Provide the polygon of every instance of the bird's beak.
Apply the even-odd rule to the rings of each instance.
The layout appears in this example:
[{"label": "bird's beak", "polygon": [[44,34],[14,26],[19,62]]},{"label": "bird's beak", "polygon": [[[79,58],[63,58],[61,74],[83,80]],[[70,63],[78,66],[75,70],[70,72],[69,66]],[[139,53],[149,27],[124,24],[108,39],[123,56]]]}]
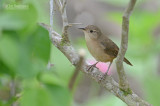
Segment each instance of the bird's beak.
[{"label": "bird's beak", "polygon": [[84,28],[80,28],[78,29],[85,30],[85,28]]}]

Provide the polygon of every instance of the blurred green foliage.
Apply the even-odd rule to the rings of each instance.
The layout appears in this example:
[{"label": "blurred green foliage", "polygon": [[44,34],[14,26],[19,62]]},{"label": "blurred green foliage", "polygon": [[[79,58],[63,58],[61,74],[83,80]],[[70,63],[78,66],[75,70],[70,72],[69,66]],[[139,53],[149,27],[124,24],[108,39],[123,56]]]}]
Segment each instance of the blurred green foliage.
[{"label": "blurred green foliage", "polygon": [[[20,106],[70,106],[74,104],[79,105],[74,101],[73,94],[68,89],[68,83],[74,70],[74,69],[70,62],[66,58],[56,47],[52,47],[49,38],[48,33],[45,29],[38,25],[38,21],[39,22],[49,23],[49,12],[45,10],[48,9],[48,2],[41,0],[38,2],[34,0],[15,0],[1,0],[0,3],[0,106],[9,106],[16,101]],[[160,97],[159,88],[160,90],[160,79],[158,75],[156,75],[156,69],[158,65],[157,58],[160,52],[160,38],[153,36],[153,32],[159,24],[160,15],[160,11],[151,12],[135,9],[132,15],[130,21],[129,42],[129,46],[126,56],[132,61],[134,65],[133,67],[125,66],[127,70],[132,70],[130,71],[126,71],[128,75],[136,79],[140,83],[143,90],[144,98],[152,104],[158,106],[160,103],[159,99]],[[114,96],[106,95],[99,98],[99,97],[94,96],[87,100],[87,102],[82,104],[84,106],[98,106],[102,105],[117,106],[127,106],[123,102]],[[122,20],[122,12],[111,12],[106,18],[117,23],[120,27]],[[123,6],[127,4],[129,0],[100,0],[116,6]],[[22,4],[28,6],[27,8],[23,9],[8,9],[5,7],[8,3],[12,5],[17,4]],[[10,86],[11,82],[16,84],[16,94],[20,95],[20,98],[15,95],[12,98],[10,94]],[[76,47],[82,47],[86,48],[85,44],[84,39],[74,43]],[[49,61],[55,65],[49,69],[47,69],[47,65]],[[138,5],[142,4],[145,0],[141,0],[136,4]],[[94,91],[95,87],[90,89]],[[116,41],[119,41],[115,37]],[[54,28],[58,29],[57,27]]]},{"label": "blurred green foliage", "polygon": [[[116,97],[114,96],[109,96],[108,99],[105,95],[103,98],[103,96],[100,98],[93,98],[95,99],[91,101],[84,106],[101,106],[99,105],[104,106],[127,106],[127,105]],[[107,99],[107,100],[106,101],[106,99]],[[97,101],[98,100],[100,101]]]},{"label": "blurred green foliage", "polygon": [[[1,9],[0,18],[0,77],[0,106],[9,106],[16,101],[22,106],[71,106],[71,94],[68,89],[67,85],[67,81],[69,80],[71,73],[65,77],[66,75],[60,77],[56,77],[61,75],[62,71],[59,74],[59,70],[62,70],[62,69],[56,69],[57,65],[55,68],[47,69],[47,65],[50,60],[50,55],[53,49],[54,55],[58,56],[61,52],[55,52],[55,48],[51,49],[51,43],[50,43],[48,31],[38,25],[38,21],[44,19],[39,18],[40,12],[39,8],[34,1],[30,2],[28,1],[27,5],[28,7],[24,9],[11,9],[6,7]],[[11,82],[14,82],[19,88],[15,91],[20,95],[20,99],[15,95],[11,98],[10,94],[5,98],[2,92],[10,92],[10,88],[8,88]],[[58,63],[65,59],[62,55],[62,58],[57,58]],[[11,4],[15,5],[15,2],[7,1],[3,4],[11,3]],[[64,65],[61,63],[60,65],[64,66],[70,64],[67,60],[68,63]],[[73,69],[73,66],[68,69]],[[63,66],[62,68],[67,71]],[[44,20],[44,22],[46,21],[48,20]],[[6,90],[6,86],[8,86],[7,88]],[[5,1],[0,1],[3,2]]]},{"label": "blurred green foliage", "polygon": [[[106,2],[109,4],[116,6],[126,6],[128,4],[129,0],[101,0],[99,1]],[[136,5],[138,5],[145,2],[147,0],[137,0],[136,3]],[[96,0],[98,1],[100,0]]]}]

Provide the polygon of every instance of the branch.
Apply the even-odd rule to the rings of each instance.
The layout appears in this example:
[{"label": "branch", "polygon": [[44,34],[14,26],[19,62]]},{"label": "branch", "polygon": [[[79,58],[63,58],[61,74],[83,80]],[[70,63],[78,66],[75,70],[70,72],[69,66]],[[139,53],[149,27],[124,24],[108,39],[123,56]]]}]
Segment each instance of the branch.
[{"label": "branch", "polygon": [[[101,71],[96,68],[93,68],[92,71],[87,71],[88,67],[87,69],[88,65],[87,62],[83,62],[83,64],[81,70],[83,73],[87,75],[94,80],[99,83],[99,85],[103,86],[107,90],[119,98],[127,104],[131,106],[153,106],[151,105],[150,104],[143,100],[139,97],[133,92],[131,93],[133,94],[129,94],[126,96],[123,91],[121,91],[120,87],[119,89],[119,84],[116,82],[114,80],[111,76],[107,76],[105,80],[101,80],[103,76],[103,72],[102,74]],[[51,40],[54,45],[63,53],[74,66],[77,66],[77,64],[80,58],[79,57],[79,56],[76,51],[73,47],[72,45],[66,45],[62,46],[61,43],[62,38],[61,35],[56,35],[53,33],[51,34],[52,38]],[[40,24],[41,26],[46,25],[44,24]]]},{"label": "branch", "polygon": [[[92,71],[87,72],[88,66],[88,64],[84,61],[82,64],[81,71],[85,74],[87,75],[98,83],[105,88],[110,92],[126,103],[127,105],[132,106],[152,106],[152,105],[143,100],[139,97],[133,92],[132,93],[132,94],[125,95],[125,93],[119,88],[119,84],[116,82],[115,81],[111,76],[107,76],[106,79],[102,80],[101,80],[103,76],[103,73],[98,70],[97,68],[93,68]],[[61,45],[61,43],[63,39],[61,35],[56,32],[52,30],[49,29],[53,29],[49,26],[41,23],[40,25],[45,28],[50,32],[50,38],[53,44],[62,52],[75,67],[77,66],[80,59],[80,58],[76,51],[71,44],[69,45]]]},{"label": "branch", "polygon": [[130,0],[130,1],[126,9],[125,10],[123,17],[122,26],[122,32],[121,36],[122,34],[121,43],[120,49],[119,51],[116,62],[117,70],[119,76],[119,80],[120,88],[123,90],[129,92],[127,93],[131,93],[130,90],[128,81],[126,75],[124,71],[123,62],[124,56],[127,50],[128,44],[128,39],[129,23],[129,19],[132,11],[135,5],[136,1],[137,0]]}]

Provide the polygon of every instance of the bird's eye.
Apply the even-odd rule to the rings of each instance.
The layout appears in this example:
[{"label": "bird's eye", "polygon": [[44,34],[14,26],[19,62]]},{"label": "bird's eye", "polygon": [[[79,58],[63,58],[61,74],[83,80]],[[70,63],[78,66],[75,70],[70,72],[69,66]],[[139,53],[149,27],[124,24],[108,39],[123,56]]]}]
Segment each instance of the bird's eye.
[{"label": "bird's eye", "polygon": [[90,30],[90,33],[93,33],[93,30]]}]

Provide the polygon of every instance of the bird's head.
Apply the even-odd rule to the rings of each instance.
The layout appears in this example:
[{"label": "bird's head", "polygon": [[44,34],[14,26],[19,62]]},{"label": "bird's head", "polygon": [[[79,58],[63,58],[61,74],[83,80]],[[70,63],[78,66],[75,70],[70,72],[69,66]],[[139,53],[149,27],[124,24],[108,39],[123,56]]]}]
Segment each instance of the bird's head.
[{"label": "bird's head", "polygon": [[93,25],[88,25],[87,27],[83,28],[78,28],[84,31],[83,32],[85,33],[85,36],[88,36],[92,38],[93,39],[97,39],[100,35],[101,37],[101,30],[97,27]]}]

